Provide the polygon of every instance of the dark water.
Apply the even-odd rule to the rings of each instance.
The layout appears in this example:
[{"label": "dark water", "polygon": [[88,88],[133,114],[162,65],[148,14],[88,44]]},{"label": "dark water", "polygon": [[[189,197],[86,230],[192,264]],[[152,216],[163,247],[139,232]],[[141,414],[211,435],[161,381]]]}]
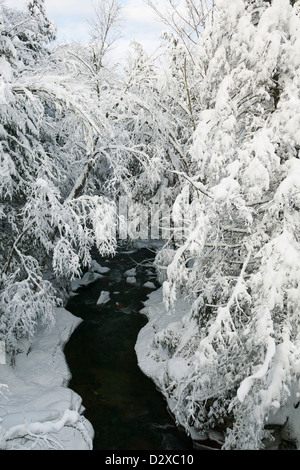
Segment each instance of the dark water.
[{"label": "dark water", "polygon": [[[134,348],[139,331],[147,322],[146,317],[139,312],[150,291],[142,286],[148,280],[156,283],[154,273],[146,259],[152,258],[154,254],[144,248],[135,252],[119,252],[116,257],[108,259],[99,258],[95,252],[92,256],[103,266],[109,267],[110,271],[100,280],[88,287],[81,288],[78,295],[70,299],[67,309],[84,320],[75,331],[65,348],[66,357],[72,376],[69,386],[82,397],[85,410],[84,414],[93,426],[95,431],[94,450],[183,450],[192,449],[191,440],[175,426],[174,422],[167,409],[165,400],[157,390],[153,382],[142,373],[138,366]],[[134,266],[137,270],[137,283],[132,286],[127,283],[123,273]],[[97,306],[96,303],[102,290],[109,291],[111,300],[105,305]]]}]

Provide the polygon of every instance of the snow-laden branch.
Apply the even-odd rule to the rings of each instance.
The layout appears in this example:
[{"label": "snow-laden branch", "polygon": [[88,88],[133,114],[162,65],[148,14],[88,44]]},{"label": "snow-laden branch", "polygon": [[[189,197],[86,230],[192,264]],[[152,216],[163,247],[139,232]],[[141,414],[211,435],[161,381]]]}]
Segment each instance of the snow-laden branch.
[{"label": "snow-laden branch", "polygon": [[254,381],[262,378],[266,375],[269,369],[271,363],[276,351],[276,346],[274,338],[273,339],[270,335],[267,340],[267,349],[264,362],[256,373],[244,379],[239,387],[237,391],[237,397],[240,402],[244,401],[250,390]]},{"label": "snow-laden branch", "polygon": [[214,199],[213,195],[211,194],[201,182],[196,182],[192,180],[189,176],[182,172],[177,171],[173,170],[170,170],[170,172],[179,175],[177,176],[181,176],[187,180],[195,189],[211,199]]},{"label": "snow-laden branch", "polygon": [[68,409],[63,412],[61,417],[55,419],[47,420],[40,422],[39,421],[17,425],[12,427],[1,436],[1,441],[5,448],[13,448],[13,441],[17,441],[18,439],[27,438],[34,441],[33,448],[36,444],[41,439],[49,448],[64,448],[55,438],[55,435],[61,431],[65,427],[71,427],[77,430],[81,433],[91,449],[92,449],[92,443],[91,439],[82,423],[82,416],[77,411]]},{"label": "snow-laden branch", "polygon": [[[24,84],[14,84],[12,87],[12,91],[16,93],[22,93],[26,94],[28,90],[33,94],[41,94],[46,96],[57,105],[61,101],[67,108],[71,108],[78,115],[82,117],[84,122],[85,122],[94,130],[97,135],[102,135],[102,131],[96,122],[91,116],[91,114],[86,111],[82,105],[78,93],[74,90],[68,88],[64,81],[62,81],[61,77],[54,77],[52,76],[48,77],[48,81],[46,81],[44,76],[40,76],[38,80],[24,80]],[[110,131],[103,120],[101,124],[108,133]]]},{"label": "snow-laden branch", "polygon": [[249,263],[252,254],[252,250],[249,250],[245,260],[235,286],[231,295],[226,305],[218,307],[217,316],[210,328],[207,336],[201,342],[201,347],[205,349],[212,350],[212,343],[214,339],[218,337],[221,333],[222,325],[228,331],[226,331],[229,336],[235,332],[235,328],[233,320],[231,316],[230,310],[233,306],[237,299],[239,294],[245,291],[244,281],[245,273]]}]

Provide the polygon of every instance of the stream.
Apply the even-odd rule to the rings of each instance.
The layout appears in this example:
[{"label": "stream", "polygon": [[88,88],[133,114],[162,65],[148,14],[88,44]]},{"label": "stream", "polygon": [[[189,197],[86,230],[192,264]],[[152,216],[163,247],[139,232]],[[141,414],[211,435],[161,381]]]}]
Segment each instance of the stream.
[{"label": "stream", "polygon": [[[139,368],[134,347],[139,332],[147,322],[146,317],[139,312],[152,289],[143,286],[147,282],[151,282],[158,286],[150,260],[155,255],[150,250],[142,249],[127,251],[120,250],[114,258],[102,258],[96,253],[92,253],[92,257],[102,266],[110,269],[101,278],[92,284],[78,289],[77,295],[71,297],[65,308],[83,320],[72,335],[65,348],[65,354],[72,376],[69,387],[80,395],[85,409],[84,415],[92,423],[95,433],[93,450],[193,450],[192,441],[177,427],[168,411],[166,403],[161,393],[157,390],[153,381],[144,375]],[[136,267],[136,283],[129,284],[123,273]],[[102,291],[109,292],[109,300],[106,304],[96,305]]]}]

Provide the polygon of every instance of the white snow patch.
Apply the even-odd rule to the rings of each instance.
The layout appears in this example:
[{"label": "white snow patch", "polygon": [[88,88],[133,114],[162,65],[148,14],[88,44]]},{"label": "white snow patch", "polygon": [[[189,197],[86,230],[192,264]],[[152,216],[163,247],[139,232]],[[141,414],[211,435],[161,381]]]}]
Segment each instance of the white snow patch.
[{"label": "white snow patch", "polygon": [[[185,342],[185,332],[182,328],[182,321],[191,308],[189,302],[181,298],[177,301],[172,315],[168,315],[163,299],[163,289],[160,288],[148,295],[148,300],[144,303],[146,307],[140,311],[148,317],[148,323],[140,330],[135,347],[139,366],[145,375],[152,379],[156,386],[164,396],[170,410],[174,410],[178,404],[166,391],[166,376],[170,377],[168,383],[185,381],[189,371],[189,367],[185,358],[178,356],[169,357],[167,351],[161,348],[157,348],[155,344],[155,337],[172,325],[172,330],[182,334],[182,341]],[[202,439],[208,437],[196,433],[194,428],[190,427],[186,430],[193,439]]]},{"label": "white snow patch", "polygon": [[185,380],[188,375],[189,369],[186,359],[177,356],[177,357],[170,358],[168,361],[167,367],[167,371],[169,378],[171,381],[175,381],[178,383],[183,380]]},{"label": "white snow patch", "polygon": [[179,301],[176,306],[177,307],[171,317],[166,311],[162,293],[162,287],[148,295],[148,300],[144,302],[145,307],[140,311],[148,317],[148,323],[140,330],[135,347],[139,366],[145,375],[152,378],[157,385],[162,391],[163,387],[163,379],[166,369],[168,363],[168,359],[167,355],[163,355],[163,352],[153,348],[153,341],[155,334],[167,328],[171,321],[174,322],[181,320],[188,311],[190,306],[187,301],[181,300]]},{"label": "white snow patch", "polygon": [[5,343],[4,341],[0,341],[0,364],[6,364],[6,352]]},{"label": "white snow patch", "polygon": [[0,76],[2,76],[4,81],[7,82],[11,82],[13,77],[13,73],[12,68],[8,61],[4,58],[6,57],[0,57]]}]

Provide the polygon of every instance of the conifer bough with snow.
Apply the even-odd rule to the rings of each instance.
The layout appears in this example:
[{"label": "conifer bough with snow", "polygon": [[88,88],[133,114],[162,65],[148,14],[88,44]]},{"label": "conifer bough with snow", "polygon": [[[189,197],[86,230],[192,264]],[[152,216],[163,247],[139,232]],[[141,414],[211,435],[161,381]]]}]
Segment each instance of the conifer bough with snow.
[{"label": "conifer bough with snow", "polygon": [[[299,400],[300,348],[299,340],[300,274],[300,31],[299,0],[217,0],[213,2],[186,0],[186,10],[181,10],[170,0],[171,16],[162,15],[169,29],[162,36],[161,65],[154,64],[137,43],[133,44],[134,54],[121,79],[105,63],[105,38],[109,30],[101,25],[89,46],[73,44],[48,48],[48,42],[55,36],[55,29],[46,16],[43,0],[30,0],[22,13],[0,5],[0,93],[1,225],[0,334],[12,358],[17,354],[20,337],[34,337],[36,325],[53,321],[52,311],[65,298],[68,282],[91,263],[90,249],[96,244],[101,254],[113,254],[116,249],[116,204],[119,196],[125,194],[133,202],[159,201],[172,207],[174,231],[155,261],[163,289],[151,295],[146,307],[149,317],[149,350],[142,353],[137,342],[138,359],[144,372],[151,376],[167,399],[176,420],[193,436],[203,436],[213,428],[224,432],[223,449],[261,449],[269,436],[268,426],[287,418],[298,449],[300,444],[295,421],[289,411]],[[156,324],[151,325],[151,297],[161,295],[162,302]],[[109,3],[115,22],[119,21],[117,3],[113,0]],[[184,237],[177,237],[176,228],[184,216]],[[157,373],[149,366],[151,359],[157,363]]]}]

